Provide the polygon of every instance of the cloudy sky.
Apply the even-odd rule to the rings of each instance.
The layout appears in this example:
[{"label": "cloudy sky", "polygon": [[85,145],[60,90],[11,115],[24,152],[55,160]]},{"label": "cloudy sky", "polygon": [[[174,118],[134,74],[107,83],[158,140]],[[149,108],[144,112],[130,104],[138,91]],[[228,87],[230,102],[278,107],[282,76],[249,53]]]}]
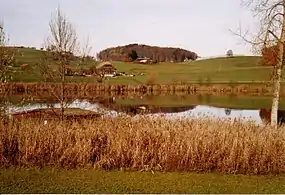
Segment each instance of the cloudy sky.
[{"label": "cloudy sky", "polygon": [[232,49],[236,54],[251,54],[250,46],[245,44],[241,39],[231,33],[230,30],[236,31],[241,23],[244,29],[252,27],[253,20],[249,12],[240,6],[240,0],[80,0],[50,0],[46,1],[40,0],[0,0],[0,17],[4,22],[6,31],[8,32],[12,45],[20,45],[41,47],[43,41],[49,34],[48,24],[51,17],[51,13],[54,13],[59,5],[64,13],[76,28],[81,42],[84,43],[88,36],[89,36],[93,54],[105,48],[119,45],[123,45],[131,43],[138,43],[151,45],[181,47],[195,52],[202,56],[212,56],[225,54],[228,49]]}]

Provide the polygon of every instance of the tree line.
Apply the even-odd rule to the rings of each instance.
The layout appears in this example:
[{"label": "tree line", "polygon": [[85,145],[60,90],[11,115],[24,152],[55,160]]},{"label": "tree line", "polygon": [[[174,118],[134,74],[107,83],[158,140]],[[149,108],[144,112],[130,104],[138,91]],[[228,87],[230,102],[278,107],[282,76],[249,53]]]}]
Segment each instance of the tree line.
[{"label": "tree line", "polygon": [[129,44],[129,45],[113,47],[112,48],[108,48],[99,52],[97,56],[100,60],[105,61],[109,60],[120,61],[125,61],[129,58],[130,54],[135,51],[136,52],[138,57],[142,58],[146,57],[158,62],[182,62],[186,60],[196,60],[199,56],[194,52],[179,48],[151,46],[142,44]]}]

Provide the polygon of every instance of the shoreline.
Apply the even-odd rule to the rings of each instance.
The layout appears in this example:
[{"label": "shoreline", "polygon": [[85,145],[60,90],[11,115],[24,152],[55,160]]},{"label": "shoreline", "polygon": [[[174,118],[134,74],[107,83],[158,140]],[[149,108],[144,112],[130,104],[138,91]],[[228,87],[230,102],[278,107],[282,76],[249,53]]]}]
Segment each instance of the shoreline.
[{"label": "shoreline", "polygon": [[[72,95],[83,94],[97,95],[100,93],[107,93],[117,95],[129,94],[146,95],[161,95],[165,94],[172,95],[184,95],[199,94],[232,95],[240,95],[263,96],[272,96],[273,92],[272,93],[273,88],[269,84],[261,83],[242,84],[238,83],[208,84],[155,84],[151,85],[143,84],[136,85],[114,84],[82,83],[65,83],[65,87],[66,96],[69,96],[71,92]],[[60,93],[62,88],[61,83],[47,83],[35,82],[31,83],[20,82],[0,83],[0,95],[4,93],[19,94],[29,94]],[[280,96],[285,98],[285,88],[281,87]]]}]

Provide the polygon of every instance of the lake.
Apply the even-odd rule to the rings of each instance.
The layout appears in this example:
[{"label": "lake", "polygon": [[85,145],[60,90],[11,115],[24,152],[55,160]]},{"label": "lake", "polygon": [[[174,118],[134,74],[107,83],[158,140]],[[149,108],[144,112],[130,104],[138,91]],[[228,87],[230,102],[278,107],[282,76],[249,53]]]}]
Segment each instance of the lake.
[{"label": "lake", "polygon": [[[222,96],[200,95],[193,95],[177,96],[173,95],[159,96],[113,96],[111,97],[107,94],[87,99],[70,99],[66,105],[67,108],[74,108],[91,111],[102,114],[102,116],[109,116],[113,117],[120,116],[131,116],[135,118],[142,115],[154,117],[163,116],[170,119],[193,119],[201,117],[206,117],[231,120],[239,119],[243,121],[252,121],[258,124],[262,124],[270,119],[271,97],[249,96]],[[44,98],[38,97],[26,98],[24,99],[20,97],[9,97],[10,103],[8,109],[8,113],[11,115],[18,113],[23,113],[34,110],[52,108],[61,108],[56,98]],[[280,109],[278,112],[279,118],[285,116],[285,103],[284,99],[281,99],[280,104]]]}]

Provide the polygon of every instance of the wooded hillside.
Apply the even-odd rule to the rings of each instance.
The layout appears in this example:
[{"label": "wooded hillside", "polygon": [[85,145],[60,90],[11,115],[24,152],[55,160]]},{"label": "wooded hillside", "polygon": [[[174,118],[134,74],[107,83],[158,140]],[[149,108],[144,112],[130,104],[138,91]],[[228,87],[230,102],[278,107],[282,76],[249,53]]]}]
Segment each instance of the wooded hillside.
[{"label": "wooded hillside", "polygon": [[126,61],[133,50],[137,53],[139,58],[141,58],[146,57],[158,62],[166,62],[164,61],[171,62],[169,61],[178,62],[182,62],[186,59],[187,60],[196,60],[198,56],[195,52],[194,52],[179,48],[163,47],[145,45],[135,44],[130,44],[128,45],[109,48],[108,48],[100,52],[99,53],[97,57],[101,60],[103,60]]}]

